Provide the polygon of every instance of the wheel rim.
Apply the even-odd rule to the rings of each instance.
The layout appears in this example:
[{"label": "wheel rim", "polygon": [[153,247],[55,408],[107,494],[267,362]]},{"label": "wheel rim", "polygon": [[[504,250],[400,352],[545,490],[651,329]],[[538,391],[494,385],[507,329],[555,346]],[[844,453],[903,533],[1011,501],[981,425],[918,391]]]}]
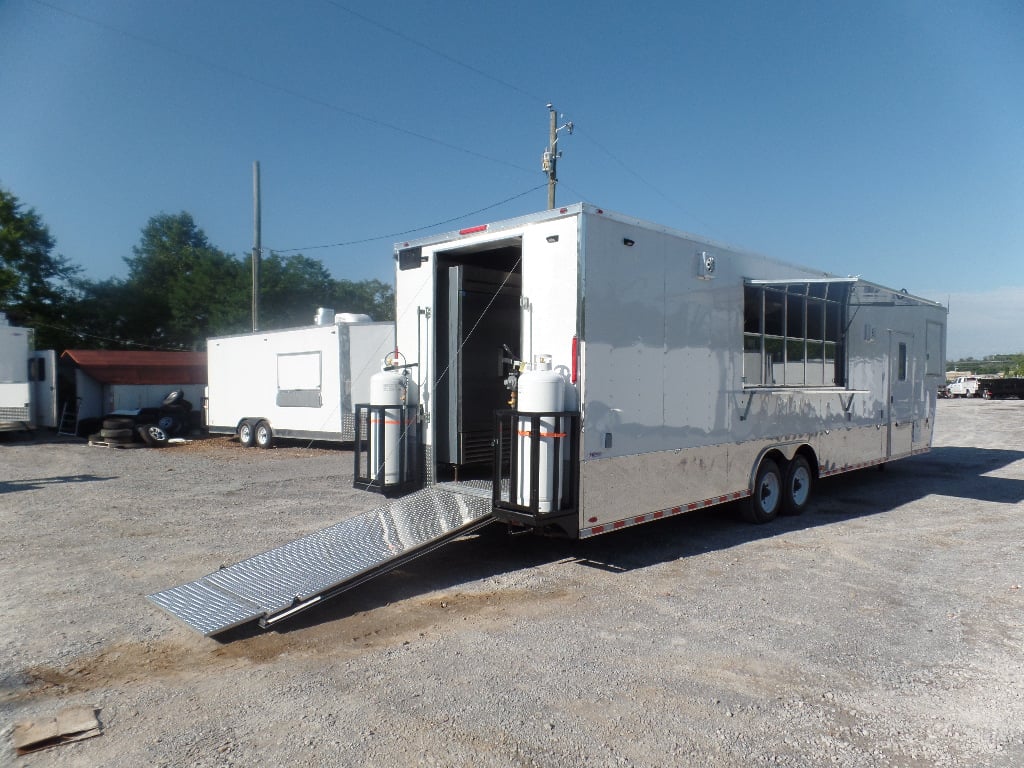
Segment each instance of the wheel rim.
[{"label": "wheel rim", "polygon": [[775,473],[769,472],[763,476],[759,487],[757,500],[760,507],[764,513],[768,514],[777,508],[780,498],[780,485],[778,477]]},{"label": "wheel rim", "polygon": [[147,429],[149,434],[155,441],[163,441],[167,439],[166,433],[158,426],[151,426]]},{"label": "wheel rim", "polygon": [[258,427],[256,431],[256,440],[260,445],[266,444],[269,440],[269,429],[265,427]]},{"label": "wheel rim", "polygon": [[242,442],[248,442],[251,438],[251,427],[248,425],[243,425],[239,431],[239,437]]},{"label": "wheel rim", "polygon": [[802,506],[807,502],[810,491],[810,474],[807,467],[802,464],[794,468],[790,487],[789,491],[792,502],[798,507]]}]

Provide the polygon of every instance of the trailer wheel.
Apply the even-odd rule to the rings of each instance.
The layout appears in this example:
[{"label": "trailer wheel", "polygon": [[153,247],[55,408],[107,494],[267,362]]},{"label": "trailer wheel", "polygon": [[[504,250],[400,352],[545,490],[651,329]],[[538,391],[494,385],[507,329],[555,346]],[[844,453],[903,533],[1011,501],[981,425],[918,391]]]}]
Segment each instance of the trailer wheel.
[{"label": "trailer wheel", "polygon": [[255,438],[253,426],[249,421],[244,421],[239,425],[238,432],[239,442],[244,447],[252,447],[254,443],[254,438]]},{"label": "trailer wheel", "polygon": [[263,449],[270,449],[273,445],[274,439],[272,430],[268,422],[264,421],[260,421],[256,426],[254,434],[254,438],[256,446]]},{"label": "trailer wheel", "polygon": [[788,515],[799,515],[804,512],[810,500],[813,487],[813,474],[810,464],[804,456],[797,454],[787,466],[785,474],[782,513]]},{"label": "trailer wheel", "polygon": [[770,522],[776,518],[782,505],[783,489],[783,481],[778,465],[773,459],[765,458],[761,463],[757,472],[752,494],[744,508],[744,518],[749,522],[760,524]]}]

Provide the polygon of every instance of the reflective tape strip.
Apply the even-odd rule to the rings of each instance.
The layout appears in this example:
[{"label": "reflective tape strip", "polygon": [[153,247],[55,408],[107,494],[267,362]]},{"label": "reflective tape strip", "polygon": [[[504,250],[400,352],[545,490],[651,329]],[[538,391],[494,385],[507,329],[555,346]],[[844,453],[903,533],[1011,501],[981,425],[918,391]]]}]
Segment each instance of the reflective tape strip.
[{"label": "reflective tape strip", "polygon": [[745,498],[751,496],[751,491],[748,489],[656,511],[604,524],[582,529],[580,533],[580,539],[601,534],[610,531],[641,524],[666,517],[677,515],[683,512],[691,511]]},{"label": "reflective tape strip", "polygon": [[[539,437],[544,438],[562,438],[567,437],[567,433],[557,433],[539,432]],[[531,436],[531,430],[519,430],[518,433],[519,436],[527,437]]]}]

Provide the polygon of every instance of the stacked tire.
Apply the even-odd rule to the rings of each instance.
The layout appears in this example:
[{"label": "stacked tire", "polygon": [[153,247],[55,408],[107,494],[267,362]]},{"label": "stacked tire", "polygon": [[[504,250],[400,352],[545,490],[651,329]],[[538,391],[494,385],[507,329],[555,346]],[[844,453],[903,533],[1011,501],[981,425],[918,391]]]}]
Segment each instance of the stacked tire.
[{"label": "stacked tire", "polygon": [[134,443],[136,433],[134,420],[129,418],[113,417],[103,419],[100,432],[90,437],[93,441],[106,443],[115,446],[122,446]]}]

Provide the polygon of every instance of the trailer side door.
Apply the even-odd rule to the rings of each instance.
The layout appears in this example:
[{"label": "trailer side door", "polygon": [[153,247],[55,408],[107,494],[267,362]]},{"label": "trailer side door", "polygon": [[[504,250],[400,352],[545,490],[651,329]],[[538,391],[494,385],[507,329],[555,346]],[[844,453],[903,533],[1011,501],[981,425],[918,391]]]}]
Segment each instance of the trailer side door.
[{"label": "trailer side door", "polygon": [[890,330],[889,335],[889,369],[888,382],[887,457],[892,458],[908,454],[912,451],[914,409],[913,395],[915,387],[915,376],[919,374],[915,359],[911,354],[913,334]]}]

